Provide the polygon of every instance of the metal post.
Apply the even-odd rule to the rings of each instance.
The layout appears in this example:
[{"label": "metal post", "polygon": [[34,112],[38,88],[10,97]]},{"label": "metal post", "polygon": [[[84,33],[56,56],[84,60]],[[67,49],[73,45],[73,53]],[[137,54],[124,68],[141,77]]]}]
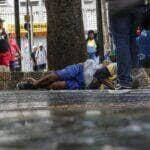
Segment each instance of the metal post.
[{"label": "metal post", "polygon": [[20,33],[20,24],[19,11],[19,0],[14,0],[14,5],[15,19],[15,31],[17,44],[18,44],[20,48],[21,46]]},{"label": "metal post", "polygon": [[102,53],[101,54],[101,59],[103,62],[104,58],[104,44],[103,31],[103,27],[102,12],[102,0],[96,0],[96,4],[97,16],[97,24],[98,38],[98,42],[100,46],[100,49]]},{"label": "metal post", "polygon": [[[30,55],[32,53],[32,49],[31,36],[31,27],[30,18],[28,21],[28,37],[29,47]],[[26,9],[27,13],[27,16],[30,16],[29,6],[30,4],[30,0],[27,0],[26,3],[26,7],[27,11]]]},{"label": "metal post", "polygon": [[30,25],[31,37],[31,46],[33,46],[34,42],[34,38],[33,31],[34,33],[33,22],[33,9],[31,3],[30,4],[30,14],[31,18],[30,22],[31,26]]}]

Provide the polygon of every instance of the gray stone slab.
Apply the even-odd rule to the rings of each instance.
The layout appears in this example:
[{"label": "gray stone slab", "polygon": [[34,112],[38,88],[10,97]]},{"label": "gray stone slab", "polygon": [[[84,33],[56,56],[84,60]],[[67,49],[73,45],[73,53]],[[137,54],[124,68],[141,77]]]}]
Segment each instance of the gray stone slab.
[{"label": "gray stone slab", "polygon": [[48,91],[1,91],[0,94],[0,111],[5,110],[20,110],[29,109],[27,110],[36,109],[47,108],[48,104],[48,100],[49,94],[48,96]]},{"label": "gray stone slab", "polygon": [[141,89],[143,90],[119,91],[112,91],[108,90],[104,91],[94,90],[84,90],[66,91],[68,90],[56,91],[53,90],[49,91],[1,91],[0,94],[0,110],[13,110],[34,109],[48,108],[48,106],[56,105],[83,104],[90,104],[95,103],[93,104],[106,103],[122,103],[131,102],[131,103],[135,102],[139,102],[143,101],[150,102],[150,90],[148,89]]},{"label": "gray stone slab", "polygon": [[114,102],[126,102],[145,101],[149,101],[150,99],[150,90],[146,89],[142,89],[142,90],[121,91],[109,91],[111,90],[101,91],[98,90],[94,91],[90,90],[80,91],[50,91],[49,94],[49,104],[70,104],[87,103],[92,103],[107,102],[105,103]]}]

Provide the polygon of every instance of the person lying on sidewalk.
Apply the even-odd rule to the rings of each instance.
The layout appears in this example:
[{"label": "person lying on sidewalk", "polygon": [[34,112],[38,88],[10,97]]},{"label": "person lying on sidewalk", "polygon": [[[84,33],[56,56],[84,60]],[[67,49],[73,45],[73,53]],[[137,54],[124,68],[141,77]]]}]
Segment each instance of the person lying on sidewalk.
[{"label": "person lying on sidewalk", "polygon": [[103,84],[113,90],[115,90],[114,86],[112,81],[116,79],[117,77],[117,63],[113,63],[109,62],[104,65],[103,66],[103,67],[97,70],[93,76],[93,80],[89,86],[89,89],[99,89],[102,84]]},{"label": "person lying on sidewalk", "polygon": [[[91,59],[88,59],[88,60],[82,63],[72,65],[68,66],[62,70],[52,71],[47,75],[38,80],[36,80],[32,78],[28,78],[26,82],[22,82],[17,84],[17,89],[21,90],[38,89],[46,89],[51,90],[49,89],[57,90],[61,90],[65,89],[72,90],[77,90],[85,89],[89,86],[93,79],[93,76],[98,69],[103,68],[103,64],[101,64],[97,65],[95,61]],[[109,87],[109,84],[107,84],[105,85]]]}]

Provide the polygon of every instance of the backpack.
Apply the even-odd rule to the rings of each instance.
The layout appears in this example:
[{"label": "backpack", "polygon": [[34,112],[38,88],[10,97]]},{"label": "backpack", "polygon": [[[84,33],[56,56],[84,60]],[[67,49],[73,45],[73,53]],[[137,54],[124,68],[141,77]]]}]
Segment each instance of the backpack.
[{"label": "backpack", "polygon": [[0,34],[0,53],[4,53],[8,52],[10,48],[9,43],[7,38],[7,34],[4,29],[3,29],[1,33]]}]

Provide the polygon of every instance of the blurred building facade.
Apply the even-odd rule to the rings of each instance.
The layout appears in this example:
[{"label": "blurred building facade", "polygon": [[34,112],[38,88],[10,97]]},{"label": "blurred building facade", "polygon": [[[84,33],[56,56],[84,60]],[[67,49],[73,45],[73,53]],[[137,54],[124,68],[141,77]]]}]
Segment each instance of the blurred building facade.
[{"label": "blurred building facade", "polygon": [[[37,46],[42,43],[45,47],[46,48],[47,43],[46,45],[47,23],[47,18],[45,5],[44,0],[30,0],[30,8],[29,6],[30,13],[33,17],[32,22],[33,32],[33,36],[32,45],[36,45]],[[28,40],[26,36],[27,32],[24,28],[25,19],[24,19],[26,14],[27,14],[26,0],[20,0],[20,19],[21,39],[21,49],[23,58],[22,63],[22,71],[26,72],[31,71],[32,71],[33,65],[30,56],[29,44]],[[85,32],[86,34],[88,30],[97,30],[96,11],[96,0],[82,0],[82,5],[83,19]],[[15,33],[15,24],[14,5],[14,0],[0,0],[0,18],[4,19],[5,21],[5,25],[4,23],[6,30],[10,33]]]},{"label": "blurred building facade", "polygon": [[[34,30],[35,33],[40,32],[45,32],[46,28],[47,17],[46,16],[46,11],[44,3],[44,0],[30,0],[31,4],[30,11],[32,11],[33,16]],[[82,0],[82,9],[83,15],[84,27],[86,32],[91,29],[95,30],[97,29],[96,12],[96,0]],[[14,28],[14,15],[13,0],[0,0],[0,17],[4,19],[5,21],[5,25],[9,32],[13,32]],[[26,0],[20,0],[20,16],[21,32],[25,32],[23,29],[24,20],[24,16],[26,13]]]}]

